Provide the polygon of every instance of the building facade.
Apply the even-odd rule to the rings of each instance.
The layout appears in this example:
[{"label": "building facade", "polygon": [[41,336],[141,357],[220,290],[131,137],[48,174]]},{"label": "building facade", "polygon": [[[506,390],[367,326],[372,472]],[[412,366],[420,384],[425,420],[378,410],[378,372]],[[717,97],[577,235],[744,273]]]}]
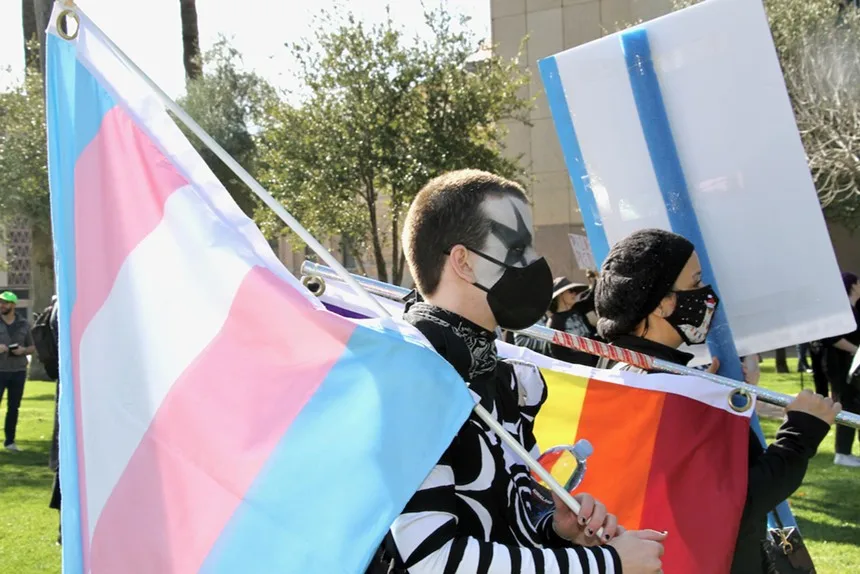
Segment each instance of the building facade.
[{"label": "building facade", "polygon": [[29,319],[31,315],[32,275],[31,268],[32,236],[30,227],[23,223],[13,223],[0,233],[0,292],[11,291],[19,297],[18,314]]}]

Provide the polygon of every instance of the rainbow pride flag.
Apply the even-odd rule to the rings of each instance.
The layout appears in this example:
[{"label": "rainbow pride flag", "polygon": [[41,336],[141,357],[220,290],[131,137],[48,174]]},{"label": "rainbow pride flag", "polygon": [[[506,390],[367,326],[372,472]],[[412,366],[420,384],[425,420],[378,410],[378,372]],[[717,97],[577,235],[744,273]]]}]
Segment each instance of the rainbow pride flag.
[{"label": "rainbow pride flag", "polygon": [[175,125],[146,84],[128,68],[83,13],[76,39],[58,36],[55,8],[47,38],[47,104],[52,215],[59,285],[61,382],[60,413],[60,468],[62,489],[63,571],[67,573],[268,572],[362,572],[388,528],[447,447],[474,405],[462,380],[446,362],[403,326],[353,321],[328,312],[282,266],[255,225],[240,210]]},{"label": "rainbow pride flag", "polygon": [[[730,389],[699,378],[660,374],[647,375],[597,370],[569,364],[499,341],[497,347],[501,357],[530,361],[539,367],[548,386],[548,396],[535,421],[535,433],[542,453],[555,446],[572,445],[579,439],[588,439],[595,451],[587,460],[585,478],[576,491],[590,493],[605,503],[627,529],[649,528],[669,531],[663,569],[666,574],[723,574],[729,571],[746,494],[748,471],[748,446],[752,408],[740,414],[729,405]],[[364,317],[372,314],[344,284],[329,281],[322,299],[328,308],[345,316]],[[382,301],[392,313],[403,305],[393,301]]]},{"label": "rainbow pride flag", "polygon": [[587,470],[578,491],[592,493],[619,517],[619,522],[629,529],[649,528],[669,531],[663,570],[668,574],[721,574],[729,571],[746,495],[748,472],[747,449],[737,447],[749,442],[751,408],[742,414],[730,408],[729,389],[698,378],[663,374],[645,375],[589,369],[563,363],[524,349],[501,343],[500,354],[525,359],[538,365],[548,386],[548,398],[535,421],[535,432],[541,451],[587,438],[595,452],[587,461]]}]

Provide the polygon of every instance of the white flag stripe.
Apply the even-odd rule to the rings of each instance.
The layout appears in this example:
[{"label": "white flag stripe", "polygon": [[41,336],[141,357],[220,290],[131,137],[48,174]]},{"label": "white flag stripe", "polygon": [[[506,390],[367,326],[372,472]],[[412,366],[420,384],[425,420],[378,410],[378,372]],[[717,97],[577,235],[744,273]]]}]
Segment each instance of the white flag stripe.
[{"label": "white flag stripe", "polygon": [[[120,270],[109,296],[84,331],[80,348],[81,413],[86,474],[88,523],[90,539],[104,505],[173,383],[220,331],[241,283],[253,265],[262,263],[226,224],[204,206],[191,187],[187,186],[174,193],[166,202],[163,220],[131,253]],[[166,328],[180,324],[184,329]]]}]

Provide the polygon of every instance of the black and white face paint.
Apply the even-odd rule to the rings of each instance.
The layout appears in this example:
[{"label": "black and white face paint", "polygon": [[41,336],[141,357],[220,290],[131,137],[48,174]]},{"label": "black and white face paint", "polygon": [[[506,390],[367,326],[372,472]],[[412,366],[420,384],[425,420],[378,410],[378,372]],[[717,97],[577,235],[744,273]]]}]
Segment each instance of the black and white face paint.
[{"label": "black and white face paint", "polygon": [[542,317],[548,308],[552,297],[552,274],[544,258],[538,256],[533,243],[533,225],[529,207],[524,201],[507,196],[486,199],[481,209],[490,221],[490,231],[480,252],[472,249],[475,256],[470,260],[477,279],[475,286],[487,292],[487,300],[497,322],[502,327],[508,329],[522,329],[532,325]]}]

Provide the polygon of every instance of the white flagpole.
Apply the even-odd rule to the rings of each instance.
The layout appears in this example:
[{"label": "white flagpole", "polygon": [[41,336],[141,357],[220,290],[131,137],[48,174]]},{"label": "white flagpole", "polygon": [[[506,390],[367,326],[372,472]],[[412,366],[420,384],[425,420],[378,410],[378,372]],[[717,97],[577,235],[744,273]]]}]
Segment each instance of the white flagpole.
[{"label": "white flagpole", "polygon": [[[71,10],[84,17],[88,26],[100,34],[117,56],[149,86],[165,106],[220,159],[269,207],[304,241],[358,294],[382,317],[390,317],[386,309],[368,292],[362,287],[330,252],[323,246],[251,175],[149,77],[78,7],[74,6]],[[581,510],[578,501],[551,476],[509,432],[480,404],[475,404],[474,412],[497,434],[502,441],[519,455],[524,461],[574,513],[578,514]],[[595,535],[602,538],[602,527]]]}]

